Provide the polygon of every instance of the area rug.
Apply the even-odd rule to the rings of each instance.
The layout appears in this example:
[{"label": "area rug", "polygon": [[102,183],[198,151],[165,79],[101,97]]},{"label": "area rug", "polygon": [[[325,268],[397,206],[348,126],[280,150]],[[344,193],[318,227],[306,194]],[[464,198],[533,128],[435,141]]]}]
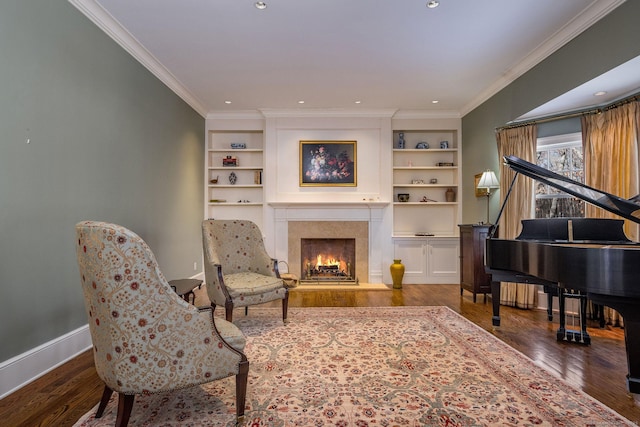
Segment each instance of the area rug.
[{"label": "area rug", "polygon": [[[289,308],[289,325],[282,325],[279,309],[252,308],[247,318],[239,312],[234,321],[248,337],[246,352],[250,364],[245,423],[246,427],[333,426],[346,427],[393,426],[633,426],[631,422],[535,364],[528,358],[446,307],[387,307],[383,308]],[[234,377],[177,392],[136,397],[129,426],[232,426],[235,422],[235,394]],[[76,426],[114,426],[118,399],[114,396],[101,420],[94,419],[95,408],[79,420]]]}]

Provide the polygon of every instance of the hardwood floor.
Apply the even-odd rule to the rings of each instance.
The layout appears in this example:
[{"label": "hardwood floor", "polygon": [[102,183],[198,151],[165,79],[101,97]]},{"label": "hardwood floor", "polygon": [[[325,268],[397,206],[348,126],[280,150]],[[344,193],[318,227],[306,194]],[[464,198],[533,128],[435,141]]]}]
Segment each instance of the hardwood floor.
[{"label": "hardwood floor", "polygon": [[[640,397],[627,392],[625,381],[627,367],[623,329],[607,327],[600,330],[595,322],[590,323],[589,333],[593,339],[590,347],[556,341],[557,315],[553,323],[547,321],[546,312],[535,310],[523,310],[506,307],[501,308],[502,325],[498,328],[491,327],[491,299],[484,303],[481,295],[475,304],[467,291],[461,297],[458,285],[404,285],[402,290],[384,291],[314,291],[295,289],[290,294],[290,307],[332,306],[339,307],[349,307],[443,305],[447,306],[496,336],[532,359],[539,365],[553,372],[635,423],[640,423]],[[71,426],[98,402],[104,387],[94,370],[92,354],[88,351],[69,362],[0,401],[0,426]],[[204,291],[198,291],[195,304],[200,305],[206,303]],[[280,306],[276,301],[266,306]]]}]

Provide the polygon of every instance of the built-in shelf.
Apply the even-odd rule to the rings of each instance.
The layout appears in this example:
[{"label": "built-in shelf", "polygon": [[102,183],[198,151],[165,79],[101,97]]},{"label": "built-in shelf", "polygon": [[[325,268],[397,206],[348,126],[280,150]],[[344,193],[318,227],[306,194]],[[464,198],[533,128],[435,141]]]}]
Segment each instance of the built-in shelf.
[{"label": "built-in shelf", "polygon": [[[263,184],[264,176],[264,136],[262,130],[219,130],[207,129],[207,142],[205,172],[205,217],[220,219],[245,219],[250,220],[262,227],[263,220],[264,188]],[[228,157],[235,158],[236,166],[224,166],[223,163]],[[232,148],[230,144],[244,144],[246,148]],[[231,174],[235,175],[234,184],[230,179]],[[211,200],[224,200],[224,202],[211,202]]]},{"label": "built-in shelf", "polygon": [[[411,236],[418,232],[426,232],[441,236],[456,236],[459,211],[459,163],[458,134],[457,130],[398,130],[393,130],[392,169],[393,212],[393,236]],[[408,202],[399,202],[398,194],[409,194]],[[405,148],[398,148],[401,132],[403,136]],[[455,199],[451,201],[447,199],[447,190],[455,195]],[[448,148],[439,148],[442,141],[447,141]],[[431,148],[408,148],[426,144]]]}]

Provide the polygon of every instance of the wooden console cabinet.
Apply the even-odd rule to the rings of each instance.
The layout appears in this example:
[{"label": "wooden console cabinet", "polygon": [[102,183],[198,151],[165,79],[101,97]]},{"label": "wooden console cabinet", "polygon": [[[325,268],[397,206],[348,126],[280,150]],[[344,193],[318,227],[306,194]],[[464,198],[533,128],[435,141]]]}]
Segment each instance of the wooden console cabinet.
[{"label": "wooden console cabinet", "polygon": [[486,303],[486,294],[491,292],[491,276],[485,273],[484,259],[485,251],[485,241],[490,230],[491,224],[467,224],[463,225],[459,225],[460,247],[460,276],[461,296],[465,289],[473,294],[473,302],[476,303],[476,294],[484,294],[484,300]]}]

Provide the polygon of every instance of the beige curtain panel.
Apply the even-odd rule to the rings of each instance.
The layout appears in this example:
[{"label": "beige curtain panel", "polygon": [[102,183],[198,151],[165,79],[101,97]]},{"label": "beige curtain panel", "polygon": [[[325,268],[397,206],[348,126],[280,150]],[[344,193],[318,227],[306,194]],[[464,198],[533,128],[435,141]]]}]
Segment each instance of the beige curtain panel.
[{"label": "beige curtain panel", "polygon": [[[537,125],[528,125],[520,127],[500,130],[496,135],[499,159],[501,163],[500,176],[501,202],[503,202],[507,191],[515,175],[514,171],[502,164],[503,157],[509,155],[516,156],[532,163],[536,163]],[[534,218],[534,180],[524,176],[520,175],[516,180],[512,191],[499,223],[499,237],[507,239],[514,239],[521,232],[521,219]],[[528,309],[537,307],[537,286],[520,283],[502,282],[501,287],[501,304]]]},{"label": "beige curtain panel", "polygon": [[[618,196],[627,199],[639,194],[639,173],[638,169],[639,157],[638,139],[640,123],[640,103],[636,101],[596,114],[582,117],[582,133],[585,169],[585,183],[590,186]],[[619,218],[619,216],[587,203],[585,217],[602,218]],[[638,241],[638,224],[625,219],[624,231],[631,240]],[[604,313],[607,323],[623,326],[623,320],[617,312],[606,307]]]}]

